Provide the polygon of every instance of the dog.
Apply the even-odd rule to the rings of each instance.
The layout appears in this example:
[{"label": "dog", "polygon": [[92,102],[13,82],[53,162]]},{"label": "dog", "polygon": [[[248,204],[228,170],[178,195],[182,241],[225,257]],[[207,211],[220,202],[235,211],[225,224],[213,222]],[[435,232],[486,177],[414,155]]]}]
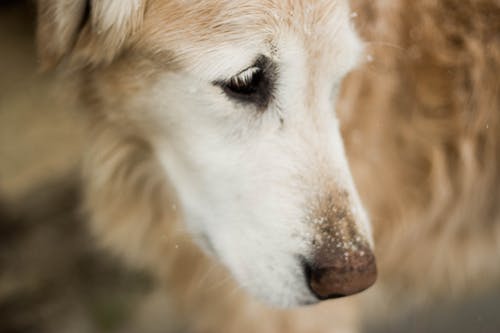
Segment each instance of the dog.
[{"label": "dog", "polygon": [[[196,313],[196,320],[185,319],[186,330],[197,332],[355,332],[358,328],[356,310],[357,297],[300,308],[322,300],[355,294],[373,285],[377,276],[371,223],[357,189],[372,214],[383,267],[395,267],[396,273],[412,274],[426,256],[416,253],[406,262],[400,255],[413,234],[426,240],[441,216],[425,201],[407,208],[411,193],[404,192],[394,209],[386,209],[387,198],[394,199],[407,175],[414,180],[431,175],[437,184],[450,177],[437,166],[448,163],[441,150],[421,149],[423,161],[431,150],[435,159],[444,158],[444,164],[431,163],[425,174],[408,174],[413,155],[402,161],[393,154],[419,140],[387,141],[402,133],[400,117],[387,118],[388,133],[368,128],[362,134],[384,149],[382,162],[370,160],[355,143],[356,131],[348,129],[351,124],[374,128],[369,114],[364,121],[344,119],[344,136],[335,108],[342,80],[361,61],[364,47],[354,27],[348,1],[164,1],[83,1],[38,0],[38,42],[42,67],[47,69],[62,65],[70,72],[89,120],[89,144],[84,166],[85,206],[92,231],[102,245],[124,257],[129,263],[153,271],[162,282],[177,318]],[[498,255],[498,224],[491,223],[493,239],[486,242],[483,232],[471,241]],[[457,231],[437,240],[431,250],[441,243],[456,249],[463,230],[453,223]],[[374,12],[389,12],[395,9],[387,4],[371,5]],[[347,138],[351,167],[347,159],[343,138]],[[436,275],[450,266],[436,265]],[[408,224],[416,227],[419,233],[408,232]],[[356,82],[345,85],[356,92]],[[459,150],[458,156],[467,157],[467,151]],[[401,220],[406,222],[394,227],[393,223]],[[433,207],[440,201],[433,197]]]}]

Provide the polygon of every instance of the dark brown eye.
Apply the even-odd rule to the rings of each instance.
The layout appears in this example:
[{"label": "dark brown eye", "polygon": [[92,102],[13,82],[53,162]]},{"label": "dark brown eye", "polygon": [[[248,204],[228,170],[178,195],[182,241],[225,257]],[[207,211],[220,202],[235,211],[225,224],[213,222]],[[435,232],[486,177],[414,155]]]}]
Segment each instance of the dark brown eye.
[{"label": "dark brown eye", "polygon": [[265,109],[268,105],[273,94],[275,75],[275,66],[266,56],[260,56],[253,66],[245,70],[225,81],[214,82],[215,84],[220,86],[228,97],[238,102],[246,103],[255,105],[260,109]]}]

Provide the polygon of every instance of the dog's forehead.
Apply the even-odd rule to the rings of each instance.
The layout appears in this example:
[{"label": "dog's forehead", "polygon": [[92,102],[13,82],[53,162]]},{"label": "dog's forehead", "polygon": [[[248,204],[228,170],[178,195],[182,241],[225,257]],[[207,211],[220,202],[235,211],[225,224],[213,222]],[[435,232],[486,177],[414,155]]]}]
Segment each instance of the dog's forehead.
[{"label": "dog's forehead", "polygon": [[[339,41],[346,32],[350,33],[349,10],[346,0],[263,0],[257,1],[221,0],[185,0],[169,1],[153,0],[148,4],[145,16],[142,41],[150,42],[155,48],[163,48],[167,51],[175,50],[174,54],[188,65],[201,66],[205,63],[209,63],[221,73],[234,73],[247,67],[259,53],[272,54],[277,46],[277,40],[288,34],[299,40],[306,53],[316,54],[328,52],[345,43]],[[208,75],[216,76],[215,70]]]}]

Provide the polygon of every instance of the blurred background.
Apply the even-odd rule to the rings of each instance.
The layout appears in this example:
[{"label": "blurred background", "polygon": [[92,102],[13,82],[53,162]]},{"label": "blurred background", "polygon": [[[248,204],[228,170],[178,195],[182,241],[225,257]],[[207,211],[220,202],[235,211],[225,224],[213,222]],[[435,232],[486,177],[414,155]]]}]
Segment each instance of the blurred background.
[{"label": "blurred background", "polygon": [[[142,299],[154,292],[154,282],[146,273],[129,270],[116,259],[95,247],[84,226],[84,221],[78,209],[79,192],[75,175],[83,149],[83,133],[80,116],[73,106],[73,101],[53,74],[38,73],[34,44],[34,9],[30,1],[13,1],[0,1],[0,333],[29,332],[118,332],[133,315]],[[413,309],[379,322],[367,324],[364,331],[368,333],[407,332],[471,332],[500,333],[500,288],[469,294],[466,298],[439,302],[428,307]],[[493,265],[500,265],[499,258],[493,258]]]}]

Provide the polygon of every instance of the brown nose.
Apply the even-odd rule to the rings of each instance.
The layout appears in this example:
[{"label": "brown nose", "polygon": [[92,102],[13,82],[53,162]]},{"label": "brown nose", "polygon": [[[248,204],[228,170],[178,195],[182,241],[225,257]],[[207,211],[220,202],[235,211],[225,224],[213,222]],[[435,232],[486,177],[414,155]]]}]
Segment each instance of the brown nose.
[{"label": "brown nose", "polygon": [[314,258],[313,262],[306,264],[306,274],[309,286],[313,293],[321,300],[342,297],[352,295],[361,292],[374,284],[377,276],[377,271],[375,258],[372,251],[365,248],[365,249],[347,252],[333,251],[321,251]]}]

